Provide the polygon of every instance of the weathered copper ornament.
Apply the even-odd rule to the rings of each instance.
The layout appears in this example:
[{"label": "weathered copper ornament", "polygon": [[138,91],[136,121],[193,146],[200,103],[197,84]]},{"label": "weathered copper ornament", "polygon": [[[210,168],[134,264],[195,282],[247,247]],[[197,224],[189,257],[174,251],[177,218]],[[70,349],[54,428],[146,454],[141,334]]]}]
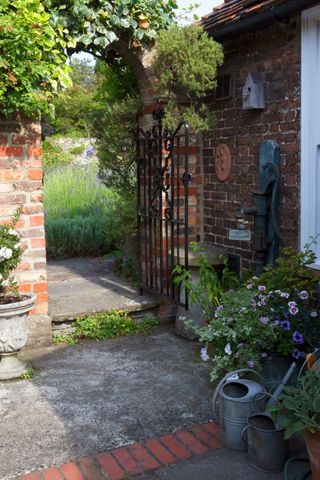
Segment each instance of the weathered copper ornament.
[{"label": "weathered copper ornament", "polygon": [[231,171],[231,158],[230,151],[229,147],[225,144],[221,144],[216,147],[215,163],[215,170],[218,180],[223,182],[223,181],[227,180],[230,175]]}]

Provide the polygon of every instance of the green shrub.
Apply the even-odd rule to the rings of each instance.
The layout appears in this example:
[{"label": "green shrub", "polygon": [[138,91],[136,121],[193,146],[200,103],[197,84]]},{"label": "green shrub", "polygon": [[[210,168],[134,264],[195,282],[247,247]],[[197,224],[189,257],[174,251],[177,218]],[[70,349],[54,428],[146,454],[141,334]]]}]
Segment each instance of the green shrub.
[{"label": "green shrub", "polygon": [[67,152],[64,152],[62,148],[54,144],[48,140],[44,140],[42,143],[42,156],[43,164],[45,172],[49,169],[53,168],[67,165],[73,161],[74,157]]},{"label": "green shrub", "polygon": [[96,215],[96,216],[65,218],[46,218],[45,224],[47,244],[47,255],[49,259],[67,258],[85,256],[97,256],[109,253],[118,246],[117,221],[113,218]]},{"label": "green shrub", "polygon": [[83,144],[76,146],[68,150],[71,155],[75,155],[75,156],[83,154],[83,153],[85,149],[85,145]]}]

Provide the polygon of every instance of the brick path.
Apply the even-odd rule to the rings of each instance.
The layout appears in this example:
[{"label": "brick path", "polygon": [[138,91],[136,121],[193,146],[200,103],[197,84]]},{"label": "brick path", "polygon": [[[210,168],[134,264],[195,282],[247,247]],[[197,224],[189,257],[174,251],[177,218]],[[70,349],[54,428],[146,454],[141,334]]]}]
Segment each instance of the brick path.
[{"label": "brick path", "polygon": [[180,431],[157,438],[108,451],[89,457],[84,457],[78,460],[65,464],[58,468],[53,467],[43,471],[30,473],[19,477],[19,480],[120,480],[165,466],[174,464],[180,461],[201,455],[221,447],[218,437],[218,426],[213,423],[207,423],[190,427],[189,429]]}]

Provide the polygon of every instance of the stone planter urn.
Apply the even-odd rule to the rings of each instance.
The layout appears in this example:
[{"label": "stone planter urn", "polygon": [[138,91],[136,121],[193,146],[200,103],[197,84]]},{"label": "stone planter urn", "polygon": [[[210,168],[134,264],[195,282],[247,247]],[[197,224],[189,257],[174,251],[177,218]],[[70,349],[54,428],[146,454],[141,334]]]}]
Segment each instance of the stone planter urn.
[{"label": "stone planter urn", "polygon": [[0,354],[1,358],[0,365],[0,380],[8,380],[18,378],[27,370],[26,364],[17,358],[19,350],[26,345],[28,337],[27,318],[29,311],[33,308],[36,297],[35,295],[24,295],[23,299],[14,303],[0,304]]}]

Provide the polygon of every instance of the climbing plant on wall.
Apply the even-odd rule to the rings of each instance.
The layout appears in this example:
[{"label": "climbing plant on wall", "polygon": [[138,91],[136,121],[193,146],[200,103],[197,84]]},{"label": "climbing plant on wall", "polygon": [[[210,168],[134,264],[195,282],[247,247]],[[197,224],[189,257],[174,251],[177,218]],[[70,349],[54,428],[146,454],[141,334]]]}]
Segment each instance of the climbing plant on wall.
[{"label": "climbing plant on wall", "polygon": [[1,0],[0,7],[0,111],[4,113],[23,111],[27,114],[32,114],[42,111],[48,111],[52,95],[61,87],[66,87],[70,82],[66,60],[65,48],[75,46],[75,41],[71,39],[68,31],[60,23],[53,28],[50,22],[50,15],[45,9],[41,0]]}]

